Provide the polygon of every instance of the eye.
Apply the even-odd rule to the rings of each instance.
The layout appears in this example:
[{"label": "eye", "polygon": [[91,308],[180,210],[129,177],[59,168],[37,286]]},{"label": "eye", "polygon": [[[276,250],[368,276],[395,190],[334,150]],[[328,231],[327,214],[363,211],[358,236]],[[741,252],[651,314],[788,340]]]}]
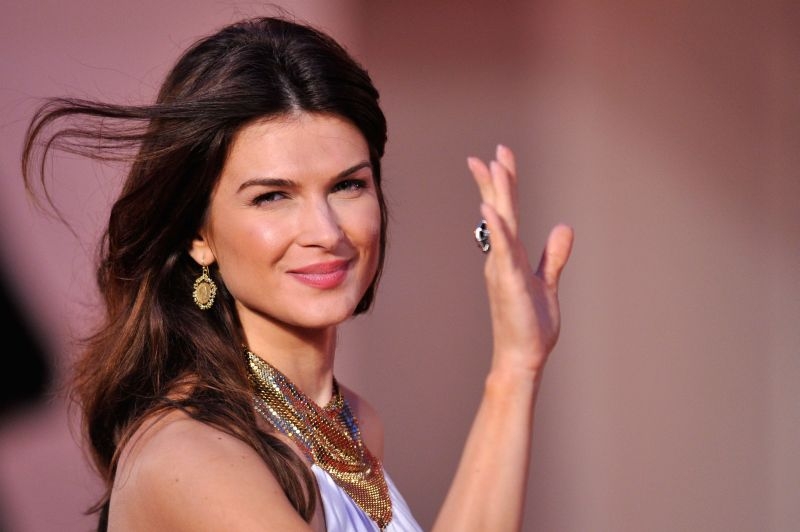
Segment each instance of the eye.
[{"label": "eye", "polygon": [[345,192],[356,193],[363,189],[367,188],[368,184],[366,180],[362,179],[346,179],[335,184],[333,188],[333,192]]},{"label": "eye", "polygon": [[259,195],[252,199],[252,203],[255,205],[261,205],[267,203],[273,203],[279,200],[284,199],[288,197],[286,193],[279,191],[271,191]]}]

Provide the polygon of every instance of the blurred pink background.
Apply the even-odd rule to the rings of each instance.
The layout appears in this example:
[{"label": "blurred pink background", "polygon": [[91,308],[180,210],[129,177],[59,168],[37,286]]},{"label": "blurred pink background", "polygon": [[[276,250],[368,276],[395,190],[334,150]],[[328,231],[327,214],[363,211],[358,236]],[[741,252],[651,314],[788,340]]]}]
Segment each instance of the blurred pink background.
[{"label": "blurred pink background", "polygon": [[[562,280],[564,326],[539,398],[525,530],[556,532],[792,531],[800,524],[800,133],[800,4],[786,0],[705,2],[345,1],[306,0],[279,5],[332,33],[366,65],[381,92],[390,136],[384,171],[391,212],[388,265],[374,311],[343,327],[338,377],[371,399],[387,422],[386,466],[427,530],[449,484],[480,393],[490,346],[480,255],[470,235],[478,217],[478,195],[465,166],[468,154],[488,158],[499,141],[517,151],[522,184],[523,227],[534,260],[551,225],[563,221],[575,226],[576,248]],[[54,160],[58,203],[79,232],[79,239],[32,209],[22,190],[18,164],[24,130],[40,97],[63,94],[132,103],[149,101],[178,54],[193,40],[243,16],[275,13],[274,4],[214,0],[113,2],[36,0],[3,5],[0,27],[0,253],[14,292],[46,348],[56,379],[46,395],[7,414],[0,422],[0,530],[15,532],[88,532],[94,521],[82,515],[99,488],[77,444],[58,392],[74,334],[84,329],[94,295],[92,252],[120,171],[64,156]],[[19,361],[29,355],[7,341],[4,371],[12,381]]]}]

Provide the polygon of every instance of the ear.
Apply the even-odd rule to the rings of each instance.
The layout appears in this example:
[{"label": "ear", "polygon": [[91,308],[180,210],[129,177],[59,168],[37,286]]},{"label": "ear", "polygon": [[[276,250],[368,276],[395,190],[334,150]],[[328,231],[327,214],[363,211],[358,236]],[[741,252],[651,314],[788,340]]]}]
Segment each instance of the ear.
[{"label": "ear", "polygon": [[201,266],[208,266],[214,263],[216,259],[207,239],[202,233],[198,233],[198,235],[193,239],[188,252],[191,257]]}]

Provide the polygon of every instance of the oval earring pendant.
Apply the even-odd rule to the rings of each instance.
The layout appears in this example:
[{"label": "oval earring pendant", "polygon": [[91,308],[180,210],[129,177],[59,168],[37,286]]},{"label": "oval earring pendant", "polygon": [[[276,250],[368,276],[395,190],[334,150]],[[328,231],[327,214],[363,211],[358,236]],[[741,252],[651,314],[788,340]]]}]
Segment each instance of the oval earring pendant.
[{"label": "oval earring pendant", "polygon": [[202,310],[207,310],[212,307],[216,296],[217,287],[209,275],[209,270],[207,266],[203,264],[202,269],[202,274],[194,280],[193,299],[196,305]]}]

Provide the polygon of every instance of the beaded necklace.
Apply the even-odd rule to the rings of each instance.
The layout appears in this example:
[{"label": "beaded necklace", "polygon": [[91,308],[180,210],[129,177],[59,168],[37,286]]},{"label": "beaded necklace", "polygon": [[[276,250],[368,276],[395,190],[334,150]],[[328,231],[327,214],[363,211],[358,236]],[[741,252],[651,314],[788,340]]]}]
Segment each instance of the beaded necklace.
[{"label": "beaded necklace", "polygon": [[351,411],[348,403],[340,392],[338,383],[334,377],[334,394],[327,406],[321,408],[301,392],[288,378],[262,359],[245,348],[250,379],[255,391],[255,409],[274,427],[297,443],[307,457],[324,470],[383,531],[392,519],[392,506],[381,463],[363,443],[357,420]]}]

